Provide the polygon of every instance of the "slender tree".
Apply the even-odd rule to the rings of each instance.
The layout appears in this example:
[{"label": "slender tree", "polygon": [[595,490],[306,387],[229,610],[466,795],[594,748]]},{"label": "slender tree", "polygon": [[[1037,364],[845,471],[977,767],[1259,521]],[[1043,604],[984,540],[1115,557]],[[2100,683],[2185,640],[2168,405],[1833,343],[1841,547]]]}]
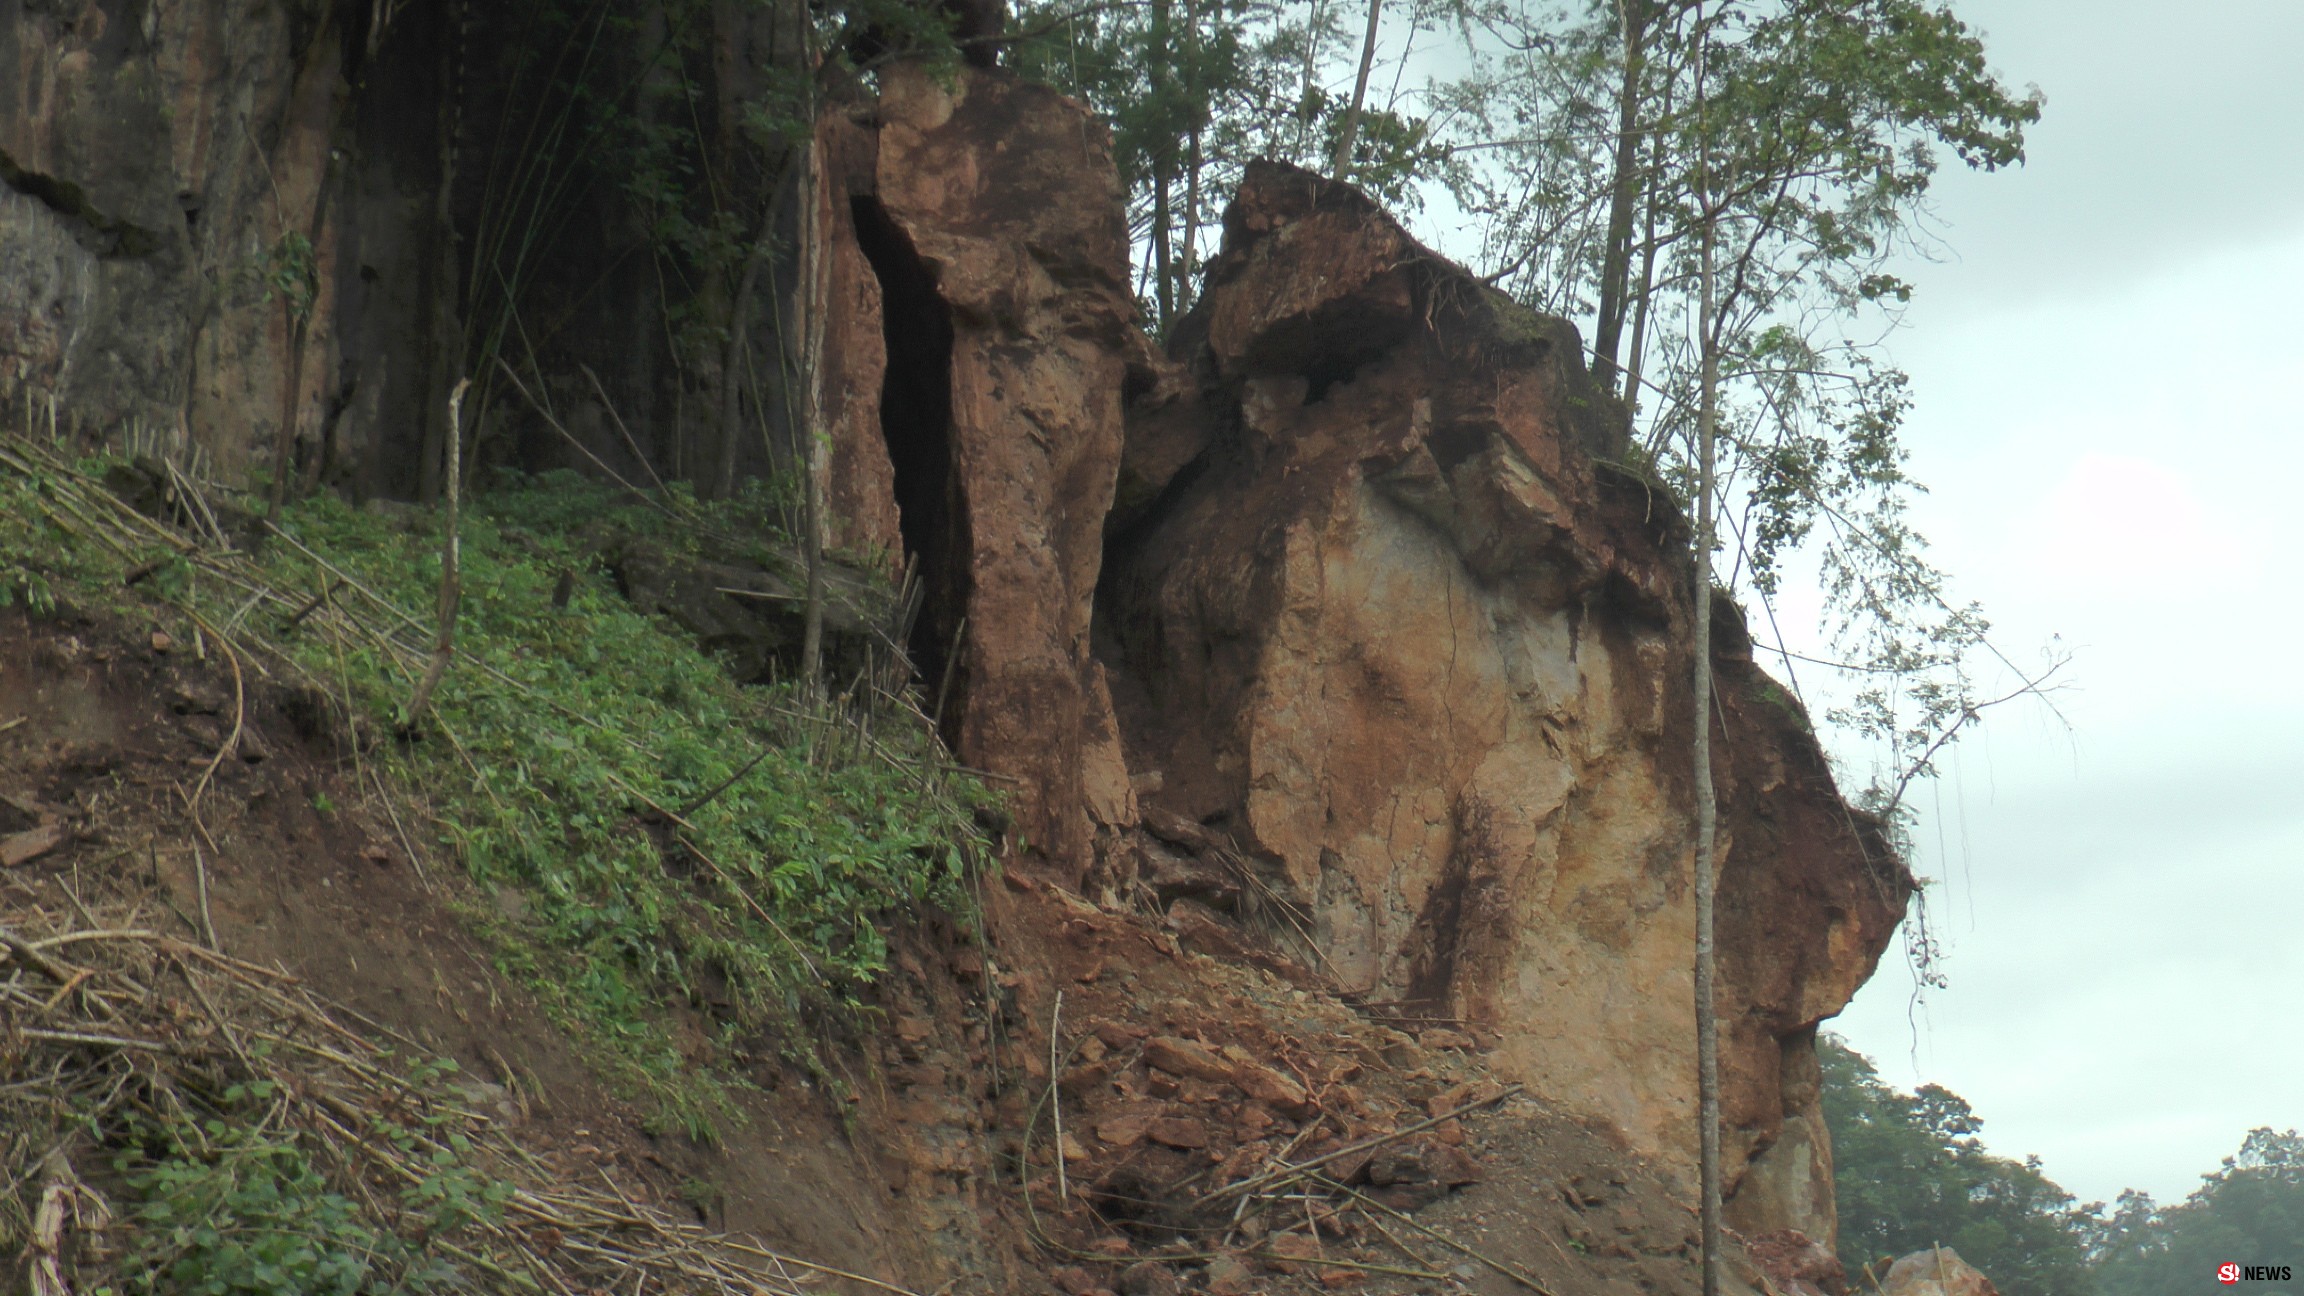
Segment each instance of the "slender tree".
[{"label": "slender tree", "polygon": [[1349,180],[1355,139],[1357,135],[1377,46],[1383,6],[1381,0],[1369,0],[1365,29],[1350,101],[1341,122],[1330,161],[1329,173],[1338,180]]},{"label": "slender tree", "polygon": [[[1700,1235],[1703,1296],[1720,1296],[1722,1187],[1715,944],[1717,809],[1711,753],[1712,669],[1711,637],[1712,555],[1715,545],[1714,506],[1719,359],[1716,330],[1715,245],[1719,214],[1713,205],[1712,176],[1706,154],[1699,151],[1695,192],[1701,210],[1698,344],[1702,347],[1697,438],[1696,530],[1692,577],[1694,589],[1693,744],[1692,754],[1696,828],[1693,887],[1695,910],[1694,984],[1699,1106]],[[1699,65],[1698,113],[1706,106]]]},{"label": "slender tree", "polygon": [[1615,0],[1620,39],[1620,77],[1617,95],[1617,115],[1594,335],[1594,377],[1603,387],[1616,391],[1619,381],[1618,358],[1631,290],[1634,222],[1643,197],[1642,130],[1648,33],[1655,16],[1652,0]]}]

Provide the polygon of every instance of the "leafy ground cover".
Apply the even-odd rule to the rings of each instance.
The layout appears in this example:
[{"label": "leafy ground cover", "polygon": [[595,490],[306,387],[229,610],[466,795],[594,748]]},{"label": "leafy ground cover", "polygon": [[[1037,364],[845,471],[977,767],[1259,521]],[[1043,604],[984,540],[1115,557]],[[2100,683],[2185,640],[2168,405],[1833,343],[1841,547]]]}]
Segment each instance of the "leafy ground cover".
[{"label": "leafy ground cover", "polygon": [[886,966],[888,925],[938,915],[967,921],[969,868],[987,792],[942,762],[927,725],[885,696],[827,704],[794,687],[742,687],[680,631],[631,609],[593,558],[603,533],[642,527],[657,544],[691,544],[708,532],[747,534],[767,554],[777,537],[749,523],[744,502],[708,509],[678,497],[642,506],[572,478],[507,481],[464,512],[455,657],[427,712],[411,727],[405,712],[432,646],[442,547],[441,516],[426,510],[363,510],[327,496],[290,506],[272,523],[240,518],[163,467],[66,461],[19,440],[0,443],[0,600],[138,608],[192,643],[220,645],[235,664],[297,681],[367,786],[416,814],[407,832],[435,838],[471,877],[460,911],[512,971],[596,1050],[611,1082],[652,1102],[660,1121],[708,1138],[735,1069],[693,1065],[667,1025],[667,1004],[692,1010],[722,1062],[773,1052],[812,1061],[807,1025],[862,1011],[861,995]]}]

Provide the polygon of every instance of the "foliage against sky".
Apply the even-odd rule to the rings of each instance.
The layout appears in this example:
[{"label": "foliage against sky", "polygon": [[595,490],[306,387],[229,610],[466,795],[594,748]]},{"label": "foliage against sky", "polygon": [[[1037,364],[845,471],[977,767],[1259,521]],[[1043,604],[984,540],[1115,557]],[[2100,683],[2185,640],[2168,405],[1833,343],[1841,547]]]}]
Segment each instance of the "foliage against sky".
[{"label": "foliage against sky", "polygon": [[2111,1203],[2081,1204],[2043,1173],[2037,1156],[2017,1161],[1989,1152],[1982,1139],[1983,1122],[1960,1095],[1933,1084],[1907,1094],[1882,1081],[1871,1061],[1829,1034],[1819,1038],[1823,1107],[1833,1146],[1842,1262],[1853,1276],[1899,1256],[1940,1244],[1958,1252],[2010,1296],[2148,1296],[2210,1288],[2220,1263],[2288,1265],[2291,1280],[2248,1284],[2249,1292],[2304,1293],[2304,1135],[2259,1127],[2183,1202],[2165,1207],[2133,1189]]}]

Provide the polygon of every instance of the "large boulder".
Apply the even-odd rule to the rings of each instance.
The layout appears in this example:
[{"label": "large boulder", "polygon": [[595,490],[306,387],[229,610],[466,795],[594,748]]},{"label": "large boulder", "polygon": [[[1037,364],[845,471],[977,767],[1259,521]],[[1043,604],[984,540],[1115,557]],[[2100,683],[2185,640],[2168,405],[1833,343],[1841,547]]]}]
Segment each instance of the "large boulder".
[{"label": "large boulder", "polygon": [[1940,1246],[1904,1256],[1892,1264],[1882,1287],[1883,1296],[1999,1296],[1997,1289],[1985,1276],[1963,1260],[1955,1251]]},{"label": "large boulder", "polygon": [[[1645,1153],[1693,1163],[1691,599],[1685,520],[1675,499],[1622,457],[1621,416],[1587,378],[1574,329],[1521,309],[1416,242],[1357,191],[1278,164],[1256,164],[1226,219],[1224,248],[1173,349],[1188,377],[1149,389],[1132,414],[1118,519],[1099,611],[1132,772],[1153,806],[1217,833],[1305,916],[1315,959],[1359,998],[1411,1014],[1467,1019],[1495,1035],[1497,1063],[1544,1093],[1603,1115]],[[1722,828],[1721,1008],[1730,1182],[1750,1181],[1738,1227],[1833,1235],[1828,1154],[1817,1115],[1813,1031],[1871,973],[1911,885],[1873,826],[1843,803],[1799,706],[1752,663],[1740,616],[1724,605],[1716,626]]]}]

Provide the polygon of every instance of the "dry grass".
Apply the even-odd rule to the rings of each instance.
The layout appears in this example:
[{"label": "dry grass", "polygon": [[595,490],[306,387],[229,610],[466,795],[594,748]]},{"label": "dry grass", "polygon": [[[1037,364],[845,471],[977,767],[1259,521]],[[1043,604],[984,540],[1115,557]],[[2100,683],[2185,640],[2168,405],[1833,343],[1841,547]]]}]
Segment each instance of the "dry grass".
[{"label": "dry grass", "polygon": [[412,1044],[321,999],[289,973],[244,962],[163,928],[169,918],[132,899],[92,905],[54,881],[0,908],[0,1175],[0,1245],[23,1251],[34,1290],[46,1296],[93,1290],[126,1258],[150,1259],[151,1229],[138,1227],[136,1202],[113,1200],[137,1180],[130,1167],[167,1139],[189,1163],[219,1160],[250,1136],[299,1152],[374,1234],[401,1244],[368,1258],[382,1280],[416,1264],[453,1272],[478,1289],[575,1293],[606,1291],[797,1293],[824,1280],[887,1291],[900,1289],[709,1232],[616,1183],[605,1165],[536,1154],[486,1110],[486,1087],[458,1083]]}]

